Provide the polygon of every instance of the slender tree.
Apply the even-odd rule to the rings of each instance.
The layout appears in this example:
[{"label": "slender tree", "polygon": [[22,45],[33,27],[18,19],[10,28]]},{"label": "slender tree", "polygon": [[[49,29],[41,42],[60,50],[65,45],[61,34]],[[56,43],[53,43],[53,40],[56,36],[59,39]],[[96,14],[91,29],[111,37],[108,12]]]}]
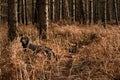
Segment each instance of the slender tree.
[{"label": "slender tree", "polygon": [[24,0],[25,2],[24,1],[25,5],[24,9],[25,7],[25,19],[26,25],[28,25],[27,14],[27,4],[26,0]]},{"label": "slender tree", "polygon": [[93,24],[93,0],[89,0],[90,2],[90,16],[89,16],[90,18],[89,21],[90,19],[89,23],[92,24]]},{"label": "slender tree", "polygon": [[35,5],[33,4],[35,4],[34,1],[35,0],[32,0],[32,24],[34,24],[34,20],[35,10]]},{"label": "slender tree", "polygon": [[59,21],[60,19],[60,0],[55,0],[55,22]]},{"label": "slender tree", "polygon": [[115,15],[116,24],[118,25],[118,11],[117,6],[117,2],[118,1],[114,0],[114,3]]},{"label": "slender tree", "polygon": [[67,18],[71,17],[70,16],[69,5],[68,0],[65,0],[66,10],[67,14]]},{"label": "slender tree", "polygon": [[38,21],[38,12],[37,5],[38,5],[36,0],[35,4],[35,8],[34,19],[34,23],[37,23]]},{"label": "slender tree", "polygon": [[72,0],[73,2],[73,14],[72,18],[73,16],[73,21],[75,21],[75,17],[76,11],[76,0]]},{"label": "slender tree", "polygon": [[85,0],[85,23],[88,24],[89,17],[89,13],[88,4],[88,0]]},{"label": "slender tree", "polygon": [[25,15],[24,4],[24,0],[21,0],[22,7],[21,12],[22,23],[24,24],[25,22]]},{"label": "slender tree", "polygon": [[62,0],[62,19],[68,19],[69,15],[69,14],[68,1],[66,0]]},{"label": "slender tree", "polygon": [[20,10],[20,4],[21,0],[18,0],[18,21],[20,24],[20,18],[21,20],[20,15],[21,15]]},{"label": "slender tree", "polygon": [[[49,0],[46,0],[46,7],[45,5],[46,9],[45,8],[46,16],[46,24],[45,22],[47,28],[49,24],[49,12],[48,14],[49,10]],[[46,30],[46,32],[47,32],[47,31]],[[47,36],[47,35],[46,34],[46,36]]]},{"label": "slender tree", "polygon": [[13,41],[17,35],[17,32],[16,31],[18,26],[18,22],[16,21],[18,21],[17,12],[17,0],[8,0],[7,4],[8,2],[8,37],[10,41]]},{"label": "slender tree", "polygon": [[81,6],[80,8],[81,5],[80,0],[76,0],[76,9],[75,14],[76,12],[75,16],[76,15],[75,17],[76,21],[79,21],[77,22],[81,21]]},{"label": "slender tree", "polygon": [[52,9],[53,7],[52,15],[53,13],[52,19],[54,23],[55,19],[55,0],[52,0]]},{"label": "slender tree", "polygon": [[105,0],[104,3],[104,26],[106,29],[107,19],[107,15],[106,14],[107,10],[106,6],[107,0]]},{"label": "slender tree", "polygon": [[38,16],[37,14],[38,20],[38,28],[39,34],[39,38],[43,40],[43,39],[47,39],[47,30],[46,17],[46,0],[36,0],[36,6],[37,12]]},{"label": "slender tree", "polygon": [[63,4],[63,0],[60,0],[60,20],[62,20],[62,13],[63,9],[62,4]]}]

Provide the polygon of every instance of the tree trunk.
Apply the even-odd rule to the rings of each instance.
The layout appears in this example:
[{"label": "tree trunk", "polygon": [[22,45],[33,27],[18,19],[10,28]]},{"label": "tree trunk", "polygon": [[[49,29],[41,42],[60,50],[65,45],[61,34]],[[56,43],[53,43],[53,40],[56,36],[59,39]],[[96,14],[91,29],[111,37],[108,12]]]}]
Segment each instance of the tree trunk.
[{"label": "tree trunk", "polygon": [[[2,14],[2,10],[1,12],[2,9],[1,5],[0,6],[0,14],[1,14]],[[0,16],[0,22],[2,22],[2,15],[1,15]],[[0,4],[1,4],[2,4],[2,1],[0,0]]]},{"label": "tree trunk", "polygon": [[52,0],[52,20],[54,23],[55,19],[55,0]]},{"label": "tree trunk", "polygon": [[66,10],[67,14],[67,18],[71,18],[70,17],[69,5],[68,0],[65,0]]},{"label": "tree trunk", "polygon": [[36,1],[35,6],[35,10],[34,19],[34,23],[37,23],[38,21],[38,13],[37,4],[37,0]]},{"label": "tree trunk", "polygon": [[85,25],[85,0],[81,0],[81,17],[82,21],[81,19],[83,25],[84,23]]},{"label": "tree trunk", "polygon": [[22,22],[24,25],[25,21],[25,16],[24,12],[25,14],[24,9],[24,0],[21,0],[22,7],[21,14]]},{"label": "tree trunk", "polygon": [[38,23],[36,24],[38,24],[39,38],[43,40],[43,39],[47,39],[47,30],[46,17],[46,0],[37,0],[36,2],[36,6],[38,17],[37,15],[38,19]]},{"label": "tree trunk", "polygon": [[45,11],[46,15],[45,14],[46,18],[46,23],[45,23],[48,28],[49,22],[49,12],[48,14],[49,10],[49,0],[46,0],[46,6],[44,7],[46,7]]},{"label": "tree trunk", "polygon": [[16,31],[18,26],[18,22],[16,21],[18,21],[17,12],[17,0],[8,0],[8,37],[10,41],[13,41],[17,35],[17,32]]},{"label": "tree trunk", "polygon": [[18,0],[18,22],[20,23],[21,18],[20,15],[21,15],[20,10],[20,4],[21,0]]},{"label": "tree trunk", "polygon": [[34,24],[34,16],[35,14],[34,15],[35,11],[34,3],[35,5],[34,0],[32,0],[32,24]]},{"label": "tree trunk", "polygon": [[116,24],[118,25],[118,15],[117,6],[117,2],[118,1],[114,0],[114,3],[115,15]]},{"label": "tree trunk", "polygon": [[7,14],[6,16],[7,12],[7,6],[6,2],[7,4],[6,0],[1,0],[1,19],[2,23],[5,23],[7,20]]},{"label": "tree trunk", "polygon": [[24,0],[25,2],[25,19],[26,25],[28,25],[27,14],[27,5],[26,0]]},{"label": "tree trunk", "polygon": [[107,13],[106,2],[107,4],[106,0],[104,2],[104,26],[106,29],[107,20],[106,11]]},{"label": "tree trunk", "polygon": [[49,2],[50,5],[49,10],[49,19],[54,22],[55,20],[55,0],[49,0],[50,4]]},{"label": "tree trunk", "polygon": [[60,19],[60,0],[55,0],[55,22],[59,21]]},{"label": "tree trunk", "polygon": [[93,16],[94,14],[94,20],[93,20],[96,25],[98,22],[98,0],[94,0],[94,6],[93,4],[94,9],[93,12],[94,10]]},{"label": "tree trunk", "polygon": [[75,23],[75,19],[76,9],[76,0],[73,0],[73,16],[72,17],[74,18],[72,18]]},{"label": "tree trunk", "polygon": [[69,15],[69,11],[68,4],[67,0],[62,0],[62,19],[68,19]]},{"label": "tree trunk", "polygon": [[88,24],[89,18],[89,13],[88,4],[88,0],[86,0],[86,13],[85,17],[86,15],[85,19],[85,23]]},{"label": "tree trunk", "polygon": [[[120,0],[118,0],[118,14],[120,14]],[[120,15],[118,15],[118,19],[120,22]]]},{"label": "tree trunk", "polygon": [[70,19],[73,20],[73,0],[71,1],[72,0],[68,0],[69,6]]},{"label": "tree trunk", "polygon": [[89,24],[93,24],[93,0],[90,0],[90,16],[89,16],[90,18],[89,21],[90,19]]},{"label": "tree trunk", "polygon": [[62,20],[62,13],[63,9],[62,6],[63,0],[60,0],[60,20]]}]

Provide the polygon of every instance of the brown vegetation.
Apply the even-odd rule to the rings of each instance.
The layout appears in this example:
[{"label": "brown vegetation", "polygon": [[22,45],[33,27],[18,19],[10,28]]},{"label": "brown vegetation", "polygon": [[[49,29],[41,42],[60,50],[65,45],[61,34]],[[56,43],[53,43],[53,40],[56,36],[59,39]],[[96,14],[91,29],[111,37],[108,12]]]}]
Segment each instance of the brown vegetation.
[{"label": "brown vegetation", "polygon": [[[102,26],[98,25],[89,26],[79,25],[69,25],[61,26],[57,24],[51,24],[49,27],[48,35],[48,39],[47,41],[43,41],[39,40],[39,38],[37,30],[33,25],[30,25],[26,26],[20,25],[19,30],[18,37],[12,42],[8,45],[7,42],[7,29],[5,25],[1,25],[0,28],[0,52],[1,50],[0,59],[0,80],[120,80],[120,28],[115,26],[111,27],[109,24],[105,30]],[[54,50],[54,52],[58,54],[60,56],[58,62],[53,59],[48,63],[43,56],[39,55],[33,55],[31,50],[26,51],[28,52],[23,52],[23,49],[20,42],[20,34],[24,34],[28,35],[33,43],[39,45],[46,45]]]}]

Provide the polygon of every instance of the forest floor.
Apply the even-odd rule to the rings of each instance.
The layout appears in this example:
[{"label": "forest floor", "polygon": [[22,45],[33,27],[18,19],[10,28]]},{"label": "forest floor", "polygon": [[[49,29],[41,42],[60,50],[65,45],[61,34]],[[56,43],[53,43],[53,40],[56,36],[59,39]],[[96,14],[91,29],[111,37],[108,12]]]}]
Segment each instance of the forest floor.
[{"label": "forest floor", "polygon": [[[36,27],[32,25],[25,26],[21,24],[18,30],[19,31],[18,36],[14,41],[9,44],[7,42],[7,27],[4,25],[0,25],[0,52],[1,50],[0,57],[0,80],[120,80],[120,27],[111,25],[108,25],[106,29],[105,29],[100,25],[92,25],[90,26],[73,24],[69,25],[61,24],[51,24],[48,28],[48,39],[47,41],[43,41],[39,40],[38,33]],[[32,51],[30,49],[26,52],[24,52],[22,46],[20,42],[20,34],[24,34],[30,37],[30,41],[35,44],[38,45],[45,45],[53,49],[53,50],[59,57],[58,61],[56,61],[53,57],[50,63],[45,62],[45,57],[39,56],[34,56]]]}]

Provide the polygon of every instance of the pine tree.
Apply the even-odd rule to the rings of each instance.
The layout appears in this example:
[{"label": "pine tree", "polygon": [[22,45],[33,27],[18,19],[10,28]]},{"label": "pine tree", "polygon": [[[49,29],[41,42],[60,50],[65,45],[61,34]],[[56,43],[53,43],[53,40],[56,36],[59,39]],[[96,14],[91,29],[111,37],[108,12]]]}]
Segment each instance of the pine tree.
[{"label": "pine tree", "polygon": [[8,0],[7,4],[8,2],[8,37],[10,41],[13,41],[17,35],[17,32],[16,32],[18,25],[17,11],[17,2],[16,4],[17,0]]}]

